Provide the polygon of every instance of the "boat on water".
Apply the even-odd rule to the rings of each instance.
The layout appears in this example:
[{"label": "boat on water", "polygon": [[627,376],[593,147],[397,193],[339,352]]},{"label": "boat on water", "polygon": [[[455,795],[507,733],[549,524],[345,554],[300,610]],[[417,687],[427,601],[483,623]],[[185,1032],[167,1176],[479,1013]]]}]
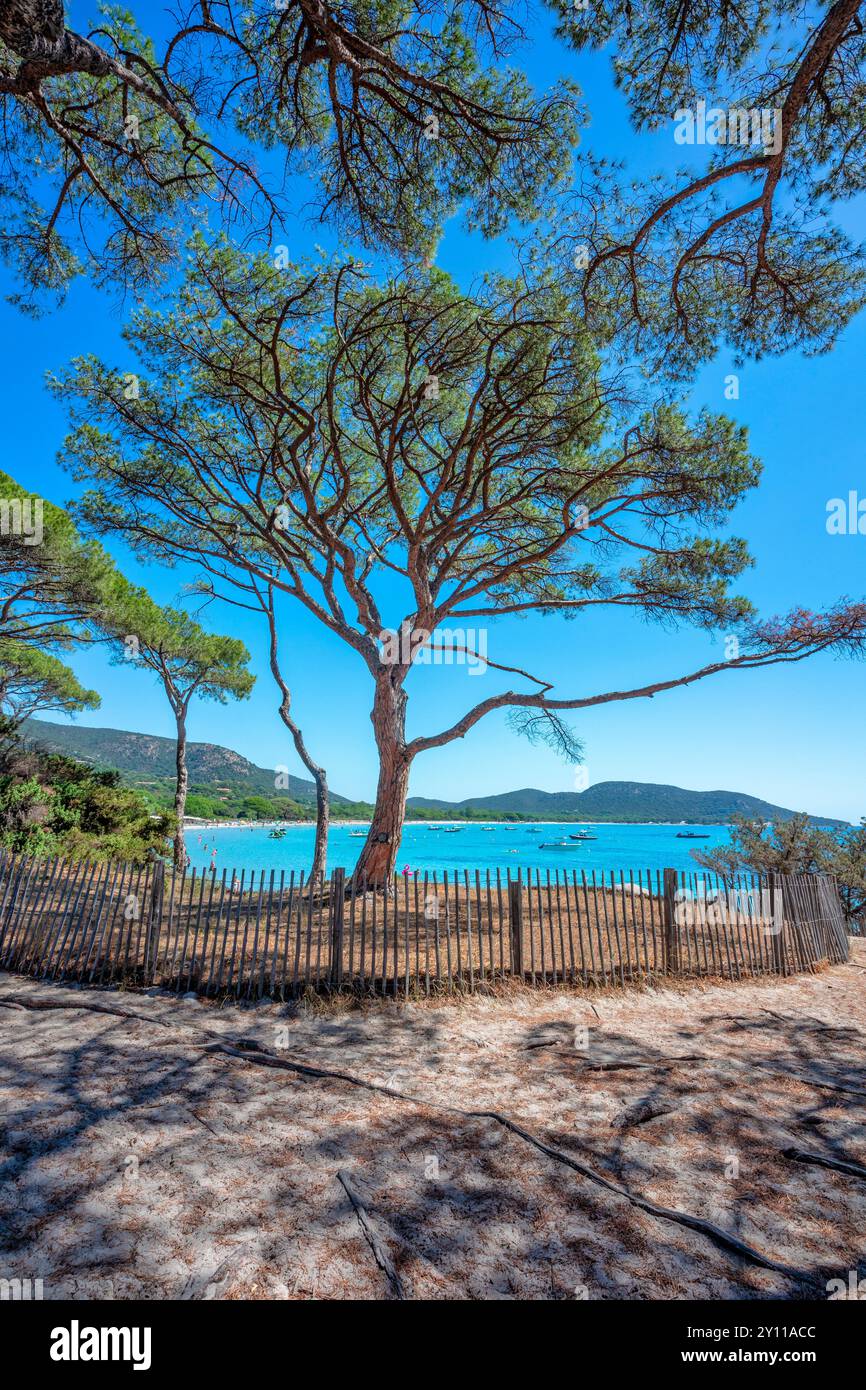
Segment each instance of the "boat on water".
[{"label": "boat on water", "polygon": [[583,833],[575,835],[570,835],[569,839],[576,842],[595,841],[598,837]]},{"label": "boat on water", "polygon": [[555,842],[543,842],[538,845],[538,848],[544,850],[577,850],[579,845],[569,840],[562,840]]},{"label": "boat on water", "polygon": [[461,833],[463,827],[446,827],[443,833],[450,834]]},{"label": "boat on water", "polygon": [[709,839],[711,835],[689,832],[678,832],[676,838],[690,840],[702,840]]},{"label": "boat on water", "polygon": [[351,830],[349,833],[350,837],[357,838],[366,838],[368,832],[364,830]]},{"label": "boat on water", "polygon": [[279,840],[285,838],[287,831],[281,828],[274,828],[269,833],[268,839]]}]

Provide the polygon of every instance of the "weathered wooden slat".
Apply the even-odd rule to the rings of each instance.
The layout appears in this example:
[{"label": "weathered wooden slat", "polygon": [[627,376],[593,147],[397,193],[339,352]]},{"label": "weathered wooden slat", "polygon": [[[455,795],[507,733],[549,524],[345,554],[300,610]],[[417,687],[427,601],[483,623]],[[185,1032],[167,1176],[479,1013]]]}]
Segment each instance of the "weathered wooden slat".
[{"label": "weathered wooden slat", "polygon": [[[189,890],[185,905],[182,898],[181,905],[184,921],[183,938],[177,962],[175,991],[179,993],[185,973],[186,967],[191,920],[194,910],[194,903],[198,869],[193,866],[189,884]],[[177,934],[180,938],[180,928]]]},{"label": "weathered wooden slat", "polygon": [[[191,952],[190,972],[195,972],[196,985],[200,989],[203,979],[206,956],[208,928],[216,883],[216,868],[212,863],[206,872],[202,872],[202,892],[197,914]],[[207,885],[207,906],[203,907],[205,885]],[[203,932],[201,956],[199,954],[199,939]],[[190,986],[192,989],[192,981],[190,977]],[[152,884],[151,893],[155,890]]]},{"label": "weathered wooden slat", "polygon": [[[535,930],[532,895],[532,870],[527,868],[526,889],[526,919],[528,927],[529,951],[529,973],[532,984],[536,985],[536,965]],[[518,881],[520,881],[520,872],[518,872]]]},{"label": "weathered wooden slat", "polygon": [[350,901],[348,975],[350,983],[354,983],[355,973],[354,969],[355,951],[356,921],[357,888],[358,884],[356,873],[353,872],[350,888],[351,896]]},{"label": "weathered wooden slat", "polygon": [[329,984],[338,990],[342,985],[343,977],[343,952],[345,897],[345,870],[338,868],[332,871],[329,895],[329,939],[330,945]]},{"label": "weathered wooden slat", "polygon": [[56,857],[47,862],[44,866],[40,893],[31,914],[31,930],[26,950],[27,964],[26,970],[28,974],[37,972],[42,953],[44,939],[48,924],[49,907],[60,860]]},{"label": "weathered wooden slat", "polygon": [[59,926],[67,904],[74,891],[75,877],[74,866],[60,856],[55,862],[47,893],[43,898],[39,911],[40,919],[31,952],[31,961],[28,973],[43,977],[50,962]]},{"label": "weathered wooden slat", "polygon": [[302,948],[302,913],[304,878],[304,873],[302,869],[299,874],[297,906],[297,928],[293,930],[295,949],[293,968],[292,988],[293,996],[297,996],[299,990],[300,972],[300,963]]},{"label": "weathered wooden slat", "polygon": [[[598,987],[599,979],[596,964],[596,953],[592,927],[592,920],[589,908],[588,891],[585,871],[581,870],[581,881],[579,885],[576,869],[573,873],[573,895],[578,928],[578,937],[580,944],[582,964],[585,970],[585,961],[584,934],[586,939],[586,948],[588,948],[590,969],[593,983]],[[581,909],[581,896],[583,900],[583,913]]]},{"label": "weathered wooden slat", "polygon": [[[460,923],[459,904],[455,876],[454,889],[454,898],[453,915],[449,922],[453,921],[453,926],[456,948],[456,976],[459,989],[463,987],[463,973],[462,950],[460,934]],[[447,901],[450,880],[447,871],[442,874],[445,885],[446,901]]]},{"label": "weathered wooden slat", "polygon": [[70,866],[64,883],[65,897],[62,907],[56,914],[56,922],[45,953],[45,961],[42,978],[52,978],[60,945],[67,929],[70,915],[74,911],[88,866],[83,862]]},{"label": "weathered wooden slat", "polygon": [[[423,924],[425,950],[425,957],[427,944],[426,917],[420,916],[419,897],[419,874],[417,870],[413,876],[413,898],[415,929],[415,974],[416,990],[420,990],[421,972],[421,942],[422,920]],[[429,980],[427,992],[429,994]]]},{"label": "weathered wooden slat", "polygon": [[567,970],[564,931],[558,887],[559,871],[556,871],[556,879],[557,891],[555,908],[554,904],[550,872],[549,868],[546,872],[546,894],[550,927],[553,979],[553,984],[556,985],[560,979],[564,983],[567,976]]},{"label": "weathered wooden slat", "polygon": [[94,965],[88,978],[92,978],[96,963],[102,951],[102,944],[113,916],[113,909],[116,904],[115,895],[118,883],[118,877],[122,877],[122,866],[116,863],[108,866],[100,897],[99,906],[94,917],[94,924],[89,941],[84,948],[77,972],[83,977],[93,959]]},{"label": "weathered wooden slat", "polygon": [[[483,982],[486,977],[484,942],[484,927],[480,883],[480,871],[475,870],[475,891],[474,896],[475,918],[478,946],[478,966],[477,970],[478,978]],[[466,885],[467,899],[471,898],[472,892],[467,871],[466,876]]]},{"label": "weathered wooden slat", "polygon": [[377,936],[378,892],[374,886],[371,898],[371,920],[370,924],[371,942],[371,993],[376,994],[377,974],[376,970],[377,948]]},{"label": "weathered wooden slat", "polygon": [[[239,999],[242,989],[247,958],[247,948],[249,936],[250,916],[252,904],[249,898],[255,893],[255,883],[256,871],[252,870],[250,874],[250,883],[248,899],[244,904],[244,927],[240,952],[237,968],[237,976],[235,988],[235,995]],[[259,878],[259,912],[260,907],[263,878],[264,874],[261,870]]]},{"label": "weathered wooden slat", "polygon": [[[435,871],[433,877],[433,891],[435,895],[434,936],[434,949],[436,965],[436,979],[438,985],[442,983],[442,965],[440,919],[440,903],[438,877]],[[450,990],[450,968],[449,970],[448,986]]]},{"label": "weathered wooden slat", "polygon": [[[276,965],[285,871],[281,871],[279,890],[279,898],[276,910],[276,920],[274,931],[273,948],[270,944],[274,892],[276,871],[272,870],[269,883],[265,940],[262,961],[262,972],[259,991],[260,995],[267,993],[270,997],[275,998]],[[265,988],[265,978],[267,978],[267,992]],[[267,964],[270,957],[270,965]]]},{"label": "weathered wooden slat", "polygon": [[[615,953],[610,931],[610,919],[608,911],[608,894],[606,890],[604,879],[604,874],[602,870],[601,881],[601,895],[602,907],[611,954],[611,960],[612,980],[614,977],[615,969],[618,965],[621,986],[625,984],[625,979],[623,955],[618,925],[615,913],[615,892],[612,896],[611,911],[610,915],[613,919],[615,947]],[[592,878],[595,882],[595,874]]]},{"label": "weathered wooden slat", "polygon": [[[161,865],[69,864],[57,857],[7,856],[0,868],[0,961],[19,972],[105,983],[112,979],[149,980],[162,972],[172,988],[255,996],[342,985],[346,972],[353,985],[396,996],[441,985],[468,991],[510,969],[539,985],[583,981],[627,983],[659,973],[662,943],[669,968],[738,980],[748,975],[812,971],[820,960],[845,961],[849,946],[835,883],[815,875],[785,875],[770,885],[783,930],[781,940],[772,936],[766,879],[735,874],[720,880],[702,873],[647,872],[611,871],[589,884],[587,874],[531,871],[527,881],[507,875],[505,896],[499,870],[494,888],[490,870],[446,870],[441,887],[436,874],[395,875],[388,891],[371,891],[354,878],[346,896],[344,871],[336,870],[327,886],[291,877],[287,912],[284,875],[263,871],[222,878],[218,894],[215,872],[173,876],[167,896],[160,885]],[[680,884],[684,895],[680,923],[675,910]],[[441,932],[444,923],[447,961],[443,960]]]},{"label": "weathered wooden slat", "polygon": [[[291,870],[289,880],[289,896],[286,908],[281,969],[279,980],[279,996],[284,1002],[288,985],[288,960],[290,947],[294,941],[294,935],[292,927],[292,914],[294,899],[295,877],[295,871]],[[284,870],[281,876],[280,899],[280,911],[278,919],[278,927],[282,920],[283,895],[284,887]],[[275,961],[277,952],[277,944],[279,940],[279,929],[275,946]],[[278,988],[275,983],[272,993]]]},{"label": "weathered wooden slat", "polygon": [[[599,906],[598,895],[598,886],[596,880],[596,871],[591,869],[592,905],[594,918],[596,925],[602,970],[602,979],[606,984],[609,976],[612,983],[614,982],[615,964],[613,947],[609,924],[606,913],[602,917],[602,911]],[[604,933],[601,932],[604,925]]]},{"label": "weathered wooden slat", "polygon": [[66,979],[69,964],[79,944],[80,934],[85,928],[92,906],[91,892],[97,876],[97,866],[92,863],[86,865],[81,886],[72,915],[67,925],[55,966],[55,979]]},{"label": "weathered wooden slat", "polygon": [[313,881],[311,891],[318,894],[318,909],[316,915],[316,953],[315,982],[316,990],[320,988],[322,981],[322,966],[324,923],[324,882],[321,876],[317,875]]},{"label": "weathered wooden slat", "polygon": [[26,856],[26,870],[23,876],[23,883],[18,887],[10,923],[5,961],[10,966],[15,962],[26,922],[26,909],[34,879],[38,874],[38,859],[34,856]]},{"label": "weathered wooden slat", "polygon": [[360,960],[359,965],[361,991],[366,991],[367,971],[367,956],[366,952],[367,942],[367,912],[368,900],[366,875],[362,876],[361,890],[362,894],[361,909],[360,943],[359,950]]},{"label": "weathered wooden slat", "polygon": [[147,882],[146,874],[143,866],[139,866],[131,890],[124,904],[123,920],[127,924],[122,943],[122,965],[119,951],[113,978],[127,979],[129,975],[129,966],[132,941],[136,932],[136,923],[140,924],[144,897],[142,878]]},{"label": "weathered wooden slat", "polygon": [[547,968],[547,954],[545,946],[544,929],[545,924],[541,894],[540,870],[536,869],[535,874],[535,909],[537,917],[541,982],[546,984]]},{"label": "weathered wooden slat", "polygon": [[8,863],[4,865],[4,888],[2,902],[0,906],[0,963],[6,960],[6,940],[11,912],[16,900],[17,886],[21,878],[23,867],[23,859],[10,856]]},{"label": "weathered wooden slat", "polygon": [[[404,877],[404,939],[405,943],[404,978],[404,997],[408,999],[410,986],[411,962],[409,915],[409,877],[407,873]],[[417,938],[417,919],[416,921],[416,940]]]},{"label": "weathered wooden slat", "polygon": [[491,982],[496,979],[495,939],[494,934],[490,871],[488,867],[486,871],[485,887],[487,911],[488,933],[489,966]]},{"label": "weathered wooden slat", "polygon": [[252,998],[257,981],[258,969],[257,971],[262,911],[265,873],[263,869],[260,874],[258,895],[256,905],[255,928],[252,949],[252,959],[248,968],[249,976],[246,994],[247,999]]},{"label": "weathered wooden slat", "polygon": [[[474,992],[475,983],[473,958],[474,954],[472,931],[473,919],[471,897],[469,889],[468,871],[464,869],[465,901],[466,934],[468,962],[469,984],[469,991]],[[455,892],[459,892],[459,877],[455,870]]]},{"label": "weathered wooden slat", "polygon": [[240,880],[232,879],[231,890],[235,897],[235,920],[232,938],[231,953],[229,957],[225,983],[226,992],[230,994],[237,985],[235,977],[238,967],[238,942],[240,934],[240,919],[242,907],[245,911],[244,896],[244,884],[246,871],[242,869]]},{"label": "weathered wooden slat", "polygon": [[[425,994],[428,998],[431,992],[430,975],[430,921],[429,910],[431,906],[431,898],[429,890],[429,876],[425,870],[423,891],[424,903],[424,945],[425,963],[424,967],[425,989]],[[438,919],[438,896],[436,902],[434,922]],[[437,960],[436,981],[439,977],[438,960]],[[438,954],[438,939],[436,940],[436,948]]]},{"label": "weathered wooden slat", "polygon": [[633,967],[629,916],[621,889],[621,885],[617,884],[615,871],[610,870],[610,889],[611,909],[615,924],[618,922],[617,938],[619,944],[621,932],[621,943],[619,947],[622,959],[623,947],[625,959],[624,963],[625,981],[630,983],[633,978]]}]

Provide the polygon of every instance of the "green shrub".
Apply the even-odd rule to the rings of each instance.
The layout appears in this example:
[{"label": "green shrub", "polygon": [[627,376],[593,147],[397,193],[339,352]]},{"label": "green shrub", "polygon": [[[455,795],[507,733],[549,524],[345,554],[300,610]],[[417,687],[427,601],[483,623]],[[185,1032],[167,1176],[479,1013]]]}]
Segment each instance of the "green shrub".
[{"label": "green shrub", "polygon": [[0,754],[0,845],[13,852],[40,856],[63,855],[72,859],[117,860],[133,863],[144,863],[153,851],[165,853],[169,823],[167,817],[152,815],[146,800],[137,792],[122,785],[118,772],[97,770],[67,757],[24,749],[15,743]]}]

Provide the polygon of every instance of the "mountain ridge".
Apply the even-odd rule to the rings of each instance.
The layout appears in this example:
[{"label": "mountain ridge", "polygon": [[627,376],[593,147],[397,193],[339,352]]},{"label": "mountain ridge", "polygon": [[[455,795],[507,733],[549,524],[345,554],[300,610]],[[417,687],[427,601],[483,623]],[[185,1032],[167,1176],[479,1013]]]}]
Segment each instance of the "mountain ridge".
[{"label": "mountain ridge", "polygon": [[[100,768],[116,768],[135,786],[158,785],[175,776],[175,741],[167,737],[106,728],[55,724],[48,721],[29,719],[23,726],[24,736],[49,752],[63,753]],[[190,787],[205,786],[215,791],[221,784],[231,786],[241,781],[248,793],[315,804],[315,785],[312,781],[289,774],[286,787],[275,787],[275,770],[261,768],[234,750],[216,744],[191,741],[186,745]],[[350,799],[333,793],[334,805],[351,804]]]},{"label": "mountain ridge", "polygon": [[[766,820],[790,820],[797,812],[748,794],[721,789],[697,791],[666,784],[625,781],[606,781],[594,784],[582,792],[545,792],[532,788],[451,802],[431,798],[409,797],[408,807],[433,811],[514,811],[523,815],[556,820],[574,816],[589,821],[610,821],[640,823],[675,823],[714,824],[725,823],[734,815],[758,816]],[[849,823],[841,819],[809,815],[814,825],[841,826]]]},{"label": "mountain ridge", "polygon": [[[796,812],[747,794],[723,790],[695,791],[667,784],[618,781],[596,783],[582,792],[547,792],[532,788],[454,801],[423,797],[409,797],[406,811],[427,818],[481,818],[492,815],[520,819],[708,824],[726,823],[735,814],[760,816],[763,820],[790,819]],[[160,798],[168,796],[174,777],[175,744],[172,738],[113,729],[57,724],[42,720],[27,720],[23,734],[48,751],[67,754],[97,767],[117,769],[127,783]],[[262,798],[312,809],[316,803],[314,782],[288,774],[286,787],[275,787],[275,769],[261,768],[234,750],[213,743],[191,742],[187,745],[191,796],[236,804],[239,797]],[[370,805],[332,792],[333,809],[344,814],[370,813]],[[828,817],[809,816],[814,825],[843,826],[849,822]]]}]

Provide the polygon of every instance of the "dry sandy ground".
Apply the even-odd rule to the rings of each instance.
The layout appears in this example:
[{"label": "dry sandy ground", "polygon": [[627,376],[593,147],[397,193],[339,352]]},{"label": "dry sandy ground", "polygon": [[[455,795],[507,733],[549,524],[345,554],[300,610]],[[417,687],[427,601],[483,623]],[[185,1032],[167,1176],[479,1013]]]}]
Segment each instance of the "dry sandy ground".
[{"label": "dry sandy ground", "polygon": [[[866,1273],[866,1177],[785,1157],[786,1148],[862,1166],[866,1163],[866,943],[855,943],[851,964],[784,981],[595,993],[519,991],[497,997],[291,1015],[284,1007],[225,1008],[153,995],[69,989],[0,974],[0,1278],[43,1278],[45,1298],[650,1298],[826,1298],[828,1279]],[[769,1270],[708,1234],[646,1210],[634,1198],[703,1219],[792,1271]],[[526,1132],[517,1132],[476,1111],[496,1111]],[[342,1171],[362,1207],[359,1213],[338,1176]]]}]

